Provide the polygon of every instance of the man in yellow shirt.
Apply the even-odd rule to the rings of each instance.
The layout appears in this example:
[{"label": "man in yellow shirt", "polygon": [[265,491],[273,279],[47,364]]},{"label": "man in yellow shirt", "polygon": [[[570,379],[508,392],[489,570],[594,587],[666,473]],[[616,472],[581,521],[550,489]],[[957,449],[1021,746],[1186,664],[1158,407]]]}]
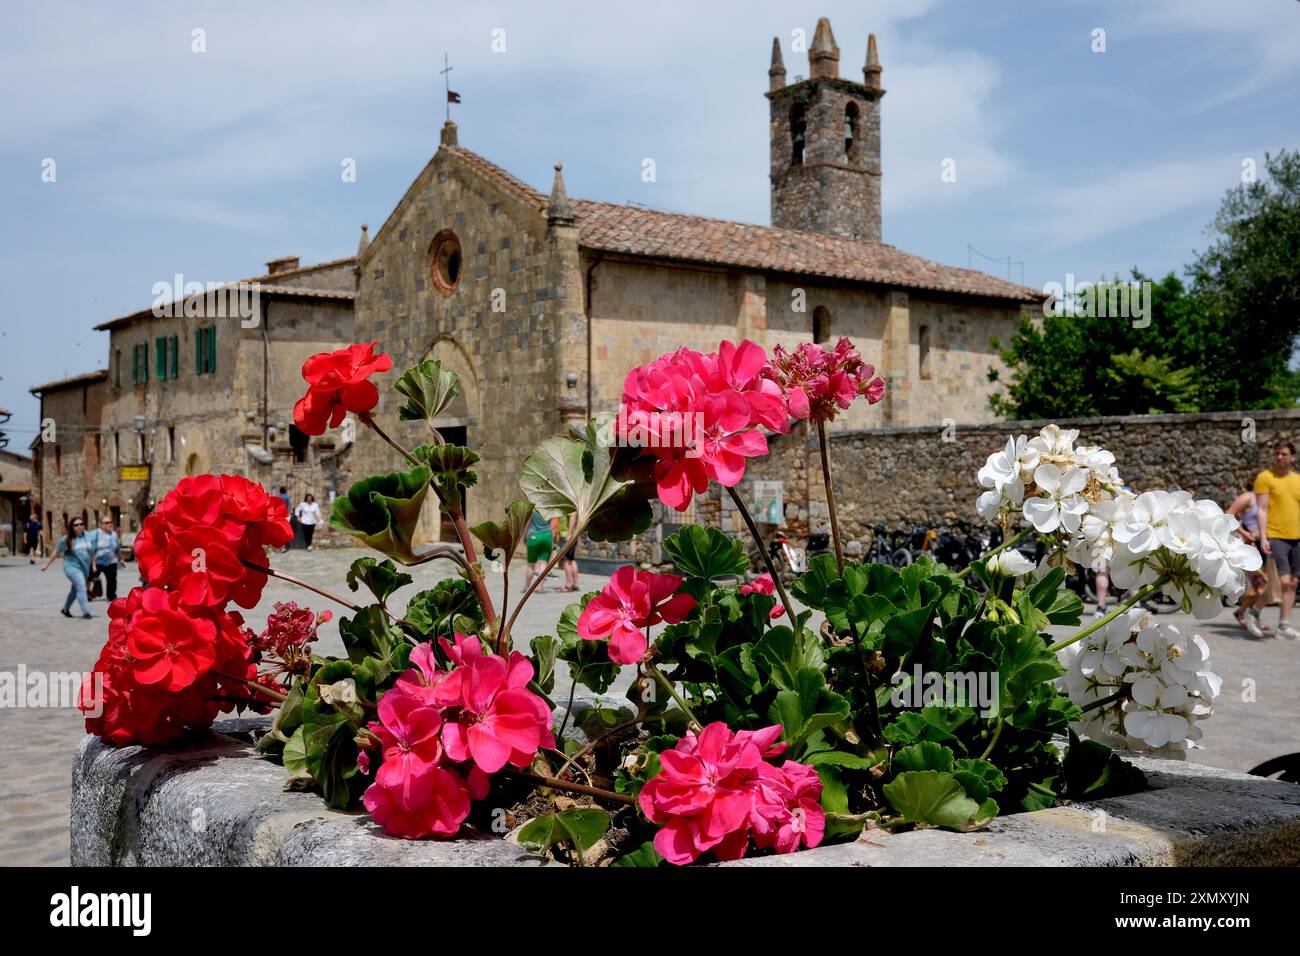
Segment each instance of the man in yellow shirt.
[{"label": "man in yellow shirt", "polygon": [[1276,445],[1273,466],[1257,475],[1253,489],[1257,499],[1261,551],[1276,564],[1282,591],[1277,636],[1294,640],[1300,633],[1289,623],[1296,596],[1297,580],[1300,575],[1300,475],[1292,470],[1295,460],[1295,444],[1285,440]]}]

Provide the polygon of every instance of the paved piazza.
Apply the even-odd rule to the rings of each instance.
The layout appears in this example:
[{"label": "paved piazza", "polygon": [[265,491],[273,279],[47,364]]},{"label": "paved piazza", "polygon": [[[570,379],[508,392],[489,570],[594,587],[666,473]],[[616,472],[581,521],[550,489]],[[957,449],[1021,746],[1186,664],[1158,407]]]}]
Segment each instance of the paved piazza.
[{"label": "paved piazza", "polygon": [[[1225,683],[1214,717],[1205,723],[1205,748],[1192,752],[1190,759],[1213,766],[1244,771],[1273,756],[1300,750],[1300,642],[1250,639],[1226,610],[1217,620],[1200,624],[1183,615],[1166,615],[1163,620],[1200,632],[1211,646],[1211,662]],[[71,754],[84,729],[78,713],[70,707],[0,709],[0,865],[66,865],[68,861],[68,821]],[[106,637],[105,603],[93,603],[94,620],[64,619],[58,612],[68,587],[57,562],[44,574],[23,559],[0,557],[0,672],[80,673],[90,669]],[[353,548],[273,555],[275,567],[345,595],[344,574],[348,564],[365,552]],[[517,644],[523,647],[534,634],[553,633],[556,619],[574,595],[549,590],[535,595],[516,625]],[[327,606],[325,599],[272,579],[258,608],[246,615],[253,625],[262,623],[276,601],[292,599],[318,610]],[[440,576],[451,576],[451,565],[442,562],[419,569],[417,583],[398,593],[393,606]],[[321,630],[320,653],[342,655],[336,620]],[[134,564],[119,572],[119,592],[125,593],[133,579]],[[583,574],[580,584],[583,591],[599,588],[606,578]],[[522,568],[512,571],[512,595],[520,594]],[[1276,624],[1276,609],[1265,611],[1265,623]],[[500,576],[491,583],[493,595],[500,599]],[[567,680],[559,674],[556,692],[567,691]],[[561,582],[557,573],[548,582],[553,589]]]}]

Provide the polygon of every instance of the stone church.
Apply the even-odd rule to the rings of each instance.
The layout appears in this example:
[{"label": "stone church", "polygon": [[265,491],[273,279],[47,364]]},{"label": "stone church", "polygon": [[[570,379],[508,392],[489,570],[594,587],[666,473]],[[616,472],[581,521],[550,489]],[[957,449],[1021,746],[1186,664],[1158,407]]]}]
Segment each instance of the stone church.
[{"label": "stone church", "polygon": [[[771,227],[569,197],[559,163],[548,195],[460,144],[455,122],[443,125],[440,147],[358,258],[355,318],[358,341],[377,340],[394,358],[394,373],[424,359],[437,358],[460,374],[464,394],[440,422],[449,440],[471,444],[484,458],[469,501],[470,523],[498,518],[505,503],[520,495],[514,478],[520,463],[538,441],[598,412],[615,410],[628,369],[682,346],[715,351],[721,339],[751,338],[766,348],[849,336],[889,383],[886,400],[869,409],[861,402],[836,425],[842,429],[989,420],[987,368],[997,362],[989,338],[1009,336],[1024,306],[1042,300],[1040,293],[981,273],[931,262],[883,243],[881,229],[881,69],[874,36],[868,42],[860,79],[840,75],[840,53],[827,20],[822,19],[808,53],[808,76],[789,82],[777,40],[773,44],[767,96],[770,119]],[[368,432],[358,436],[354,474],[397,468],[390,449]],[[379,419],[385,428],[413,443],[422,440],[414,425],[397,422],[398,396],[383,388]],[[439,528],[429,521],[424,537],[438,537]]]}]

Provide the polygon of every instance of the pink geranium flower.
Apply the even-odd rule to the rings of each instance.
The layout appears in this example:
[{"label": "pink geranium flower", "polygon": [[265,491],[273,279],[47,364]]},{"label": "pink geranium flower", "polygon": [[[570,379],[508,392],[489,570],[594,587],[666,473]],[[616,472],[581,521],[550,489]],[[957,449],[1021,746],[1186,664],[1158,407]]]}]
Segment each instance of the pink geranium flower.
[{"label": "pink geranium flower", "polygon": [[439,698],[451,704],[453,691],[461,711],[457,719],[449,719],[442,729],[442,740],[448,756],[455,761],[472,759],[477,768],[487,774],[495,773],[507,764],[526,768],[532,761],[539,747],[555,747],[551,725],[551,714],[544,701],[524,687],[533,677],[533,665],[518,652],[512,652],[509,661],[495,655],[483,655],[456,669],[437,688]]},{"label": "pink geranium flower", "polygon": [[[388,834],[409,839],[418,839],[430,836],[450,836],[456,833],[469,813],[471,805],[470,796],[465,783],[455,772],[441,767],[433,767],[422,773],[403,778],[399,786],[386,786],[377,782],[368,787],[363,796],[363,805]],[[386,762],[379,774],[388,766]]]},{"label": "pink geranium flower", "polygon": [[[740,586],[739,591],[741,595],[757,594],[772,595],[776,592],[774,581],[770,573],[766,572],[756,577],[753,581]],[[775,620],[786,613],[785,607],[778,603],[769,612],[769,618]]]},{"label": "pink geranium flower", "polygon": [[792,354],[779,345],[774,347],[772,360],[762,374],[778,386],[784,397],[792,418],[825,422],[834,419],[840,410],[847,409],[858,396],[865,397],[870,404],[880,402],[886,388],[883,379],[875,375],[874,366],[864,363],[850,341],[842,337],[833,349],[827,349],[815,343],[802,343]]},{"label": "pink geranium flower", "polygon": [[755,731],[732,732],[718,721],[705,727],[698,735],[690,731],[673,749],[660,754],[661,770],[643,786],[637,803],[650,822],[662,824],[653,842],[657,852],[671,863],[684,866],[710,850],[717,859],[738,859],[746,853],[752,832],[757,846],[775,848],[780,854],[821,843],[825,820],[820,804],[821,783],[814,769],[787,760],[780,769],[763,761],[784,751],[784,744],[776,742],[782,728],[778,725]]},{"label": "pink geranium flower", "polygon": [[380,699],[378,710],[380,721],[370,725],[371,732],[379,739],[384,760],[376,776],[376,783],[386,787],[403,787],[410,776],[417,776],[437,766],[443,756],[439,735],[443,719],[438,709],[425,704],[416,698],[401,693],[386,693]]},{"label": "pink geranium flower", "polygon": [[621,664],[635,664],[646,654],[648,643],[644,629],[661,622],[677,623],[683,620],[697,604],[695,598],[688,594],[675,594],[683,580],[680,576],[642,571],[628,565],[618,569],[604,589],[588,603],[580,615],[577,624],[578,635],[586,640],[609,640],[608,653],[611,661]]},{"label": "pink geranium flower", "polygon": [[738,345],[723,341],[718,352],[705,354],[684,348],[631,371],[625,380],[618,426],[621,441],[643,447],[655,460],[653,474],[661,501],[678,510],[685,510],[695,494],[703,492],[711,479],[732,488],[743,478],[746,459],[767,453],[767,441],[758,426],[788,432],[789,420],[780,386],[766,374],[767,360],[763,349],[747,339]]}]

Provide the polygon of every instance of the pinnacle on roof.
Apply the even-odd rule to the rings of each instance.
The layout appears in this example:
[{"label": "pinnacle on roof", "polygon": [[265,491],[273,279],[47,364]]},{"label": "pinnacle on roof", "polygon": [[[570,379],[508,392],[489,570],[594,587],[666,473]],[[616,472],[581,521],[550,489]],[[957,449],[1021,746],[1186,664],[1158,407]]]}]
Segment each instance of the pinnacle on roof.
[{"label": "pinnacle on roof", "polygon": [[571,225],[577,221],[566,193],[562,172],[562,163],[556,163],[554,167],[555,172],[552,190],[546,208],[546,215],[549,224],[556,224]]},{"label": "pinnacle on roof", "polygon": [[869,34],[865,66],[863,70],[865,83],[870,89],[880,89],[880,77],[882,69],[878,55],[876,38],[874,34]]},{"label": "pinnacle on roof", "polygon": [[834,39],[829,20],[825,17],[818,19],[812,44],[809,50],[810,77],[815,79],[820,77],[837,78],[839,74],[838,62],[840,53]]},{"label": "pinnacle on roof", "polygon": [[774,36],[772,46],[771,66],[768,72],[770,80],[770,89],[774,91],[782,88],[785,84],[786,72],[783,61],[779,39]]}]

